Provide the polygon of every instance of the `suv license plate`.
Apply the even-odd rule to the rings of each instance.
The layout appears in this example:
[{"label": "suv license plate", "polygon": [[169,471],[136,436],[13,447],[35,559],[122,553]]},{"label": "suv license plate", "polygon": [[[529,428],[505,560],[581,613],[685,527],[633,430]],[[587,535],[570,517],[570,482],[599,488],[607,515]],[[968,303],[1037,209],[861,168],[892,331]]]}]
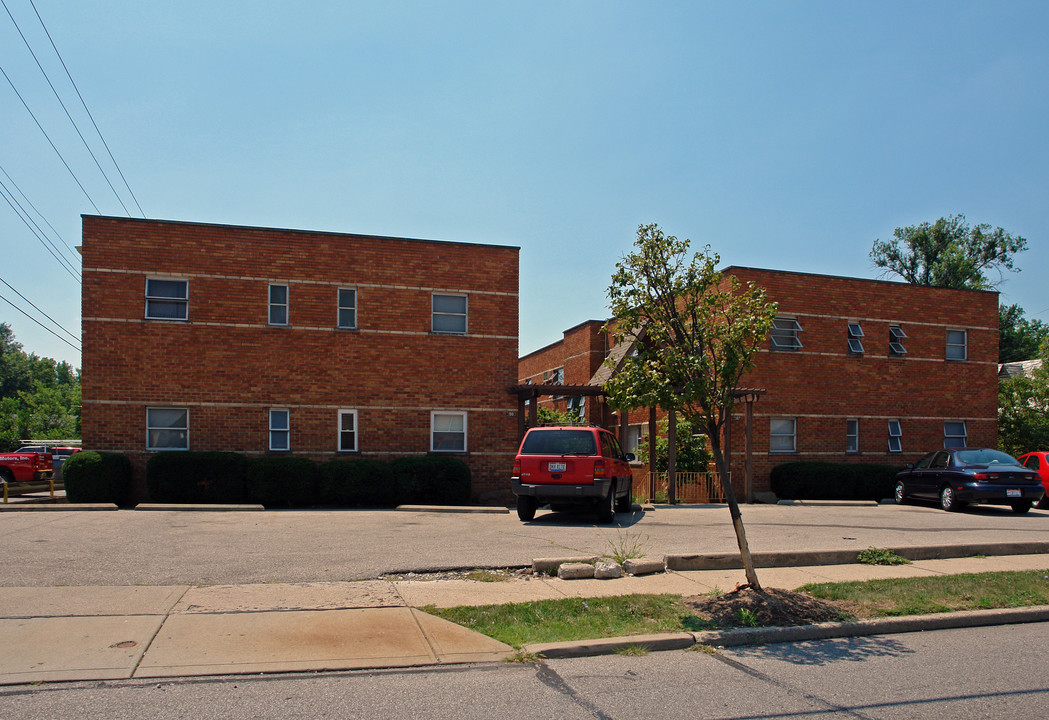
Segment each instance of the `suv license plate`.
[{"label": "suv license plate", "polygon": [[1023,497],[1022,489],[1007,489],[1006,492],[1007,497]]},{"label": "suv license plate", "polygon": [[567,468],[567,464],[564,462],[550,462],[548,465],[548,472],[564,472]]}]

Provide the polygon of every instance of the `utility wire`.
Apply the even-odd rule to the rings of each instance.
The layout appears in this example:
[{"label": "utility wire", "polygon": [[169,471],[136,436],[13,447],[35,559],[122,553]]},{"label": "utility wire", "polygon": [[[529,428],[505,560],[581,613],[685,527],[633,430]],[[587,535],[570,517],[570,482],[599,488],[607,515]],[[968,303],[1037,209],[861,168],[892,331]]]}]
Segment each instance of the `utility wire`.
[{"label": "utility wire", "polygon": [[68,171],[96,211],[99,215],[103,214],[81,183],[36,117],[3,68],[0,65],[0,72],[8,82],[12,89],[45,137]]},{"label": "utility wire", "polygon": [[30,315],[20,308],[7,298],[0,294],[0,299],[2,299],[29,319],[54,336],[71,347],[78,352],[82,352],[81,347],[75,345],[56,333],[38,320]]},{"label": "utility wire", "polygon": [[80,338],[72,333],[24,296],[21,293],[2,278],[0,278],[0,283],[2,283],[24,301],[53,323],[56,327],[64,332],[76,342],[80,342]]},{"label": "utility wire", "polygon": [[32,220],[17,201],[4,184],[0,181],[0,194],[4,199],[8,203],[34,236],[41,242],[48,251],[73,278],[77,283],[82,283],[81,279],[76,271],[69,262],[59,255],[55,246],[46,235],[41,235],[30,223]]},{"label": "utility wire", "polygon": [[8,7],[5,0],[0,1],[11,20],[52,91],[80,139],[105,180],[123,208],[126,215],[130,216],[129,211],[93,152],[70,113],[58,92],[54,86],[17,22]]},{"label": "utility wire", "polygon": [[10,183],[18,192],[22,198],[33,210],[36,214],[51,230],[58,239],[68,251],[71,257],[79,261],[76,251],[68,244],[57,230],[43,215],[28,198],[18,185],[1,165],[0,170]]},{"label": "utility wire", "polygon": [[33,0],[29,0],[45,33],[66,73],[68,79],[76,91],[84,109],[106,150],[112,162],[143,218],[145,217],[144,212],[107,143],[92,115],[80,91],[49,32]]}]

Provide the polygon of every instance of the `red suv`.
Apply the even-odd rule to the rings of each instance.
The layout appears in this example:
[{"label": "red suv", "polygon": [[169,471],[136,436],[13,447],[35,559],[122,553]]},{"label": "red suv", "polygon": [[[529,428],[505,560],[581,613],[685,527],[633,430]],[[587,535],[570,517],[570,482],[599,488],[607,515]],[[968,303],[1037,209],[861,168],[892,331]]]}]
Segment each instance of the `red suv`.
[{"label": "red suv", "polygon": [[630,512],[632,501],[632,475],[629,463],[635,456],[623,453],[616,437],[605,428],[576,426],[542,426],[531,428],[526,432],[515,459],[511,481],[512,491],[517,497],[517,512],[522,521],[532,521],[539,506],[549,504],[555,511],[576,506],[588,506],[596,508],[599,523],[613,523],[615,512]]}]

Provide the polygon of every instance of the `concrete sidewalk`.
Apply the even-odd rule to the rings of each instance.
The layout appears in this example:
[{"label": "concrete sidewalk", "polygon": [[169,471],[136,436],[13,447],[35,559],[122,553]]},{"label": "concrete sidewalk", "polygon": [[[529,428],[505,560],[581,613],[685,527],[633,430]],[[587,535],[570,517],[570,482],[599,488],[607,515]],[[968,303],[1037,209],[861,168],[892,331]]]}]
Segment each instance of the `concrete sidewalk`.
[{"label": "concrete sidewalk", "polygon": [[[694,570],[608,580],[562,580],[542,575],[496,583],[461,580],[380,580],[349,582],[215,586],[0,587],[0,685],[45,682],[380,668],[502,660],[515,652],[511,647],[421,611],[418,607],[494,604],[546,599],[648,593],[696,594],[730,590],[746,581],[742,570]],[[902,566],[835,565],[764,568],[759,573],[764,586],[793,589],[807,583],[976,572],[1049,568],[1049,554],[922,560]],[[568,648],[531,646],[527,650],[566,654],[609,651],[614,641],[570,643]],[[675,646],[696,641],[680,633],[663,639]],[[1048,609],[1018,615],[1027,621],[1049,618]]]}]

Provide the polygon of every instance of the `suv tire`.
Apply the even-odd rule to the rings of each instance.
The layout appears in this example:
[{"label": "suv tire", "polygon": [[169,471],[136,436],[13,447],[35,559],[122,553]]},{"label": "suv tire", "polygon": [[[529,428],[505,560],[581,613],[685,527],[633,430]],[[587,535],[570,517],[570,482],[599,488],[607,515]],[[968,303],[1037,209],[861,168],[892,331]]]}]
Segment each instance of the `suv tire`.
[{"label": "suv tire", "polygon": [[616,509],[615,490],[615,483],[611,484],[607,496],[599,502],[597,514],[597,519],[599,524],[609,524],[613,523]]},{"label": "suv tire", "polygon": [[625,495],[616,500],[615,511],[618,513],[628,513],[632,512],[632,478],[627,485],[627,491]]},{"label": "suv tire", "polygon": [[537,502],[534,497],[521,495],[517,499],[517,513],[521,521],[530,521],[534,519],[537,508]]}]

